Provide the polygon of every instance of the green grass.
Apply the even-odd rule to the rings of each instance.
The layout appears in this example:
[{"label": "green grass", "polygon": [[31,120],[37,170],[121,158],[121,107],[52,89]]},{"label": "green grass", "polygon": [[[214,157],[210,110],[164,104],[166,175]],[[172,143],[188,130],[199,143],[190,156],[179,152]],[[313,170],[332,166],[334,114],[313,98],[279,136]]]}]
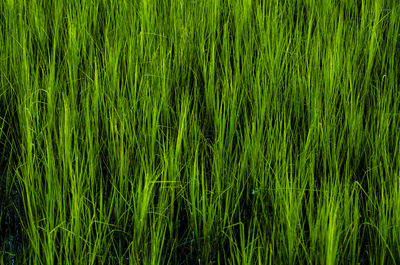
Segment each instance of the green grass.
[{"label": "green grass", "polygon": [[26,1],[7,0],[0,3],[0,264],[250,264],[400,264],[400,40],[400,5],[394,0],[298,0],[178,1],[174,0]]}]

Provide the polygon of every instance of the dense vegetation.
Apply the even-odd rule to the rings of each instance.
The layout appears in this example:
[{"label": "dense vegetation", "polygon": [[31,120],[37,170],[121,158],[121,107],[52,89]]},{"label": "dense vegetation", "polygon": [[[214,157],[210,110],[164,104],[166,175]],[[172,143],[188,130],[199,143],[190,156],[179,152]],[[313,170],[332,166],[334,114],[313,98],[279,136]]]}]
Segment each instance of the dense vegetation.
[{"label": "dense vegetation", "polygon": [[33,0],[27,1],[3,0],[0,4],[0,264],[239,264],[400,264],[400,89],[400,6],[397,0],[236,0],[159,0],[149,1],[107,0],[91,1]]}]

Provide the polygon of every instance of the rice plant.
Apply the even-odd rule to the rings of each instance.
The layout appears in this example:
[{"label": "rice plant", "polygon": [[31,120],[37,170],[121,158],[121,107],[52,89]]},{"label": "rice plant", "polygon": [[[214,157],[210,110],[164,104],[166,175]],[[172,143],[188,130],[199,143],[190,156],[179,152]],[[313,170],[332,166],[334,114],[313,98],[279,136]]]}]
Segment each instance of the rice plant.
[{"label": "rice plant", "polygon": [[88,1],[33,0],[29,1],[5,0],[0,5],[0,264],[239,264],[400,264],[400,89],[400,4],[394,0],[367,0],[355,1],[333,0],[280,0],[130,1],[126,0]]}]

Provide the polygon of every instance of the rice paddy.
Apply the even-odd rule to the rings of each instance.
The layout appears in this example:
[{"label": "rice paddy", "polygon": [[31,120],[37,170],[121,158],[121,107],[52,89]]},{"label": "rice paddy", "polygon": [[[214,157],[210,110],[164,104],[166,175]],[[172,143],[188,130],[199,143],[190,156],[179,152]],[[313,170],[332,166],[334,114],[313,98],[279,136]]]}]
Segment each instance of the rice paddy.
[{"label": "rice paddy", "polygon": [[217,0],[146,0],[136,1],[120,0],[78,1],[42,0],[23,1],[7,0],[0,3],[0,264],[130,264],[235,264],[240,265],[251,264],[400,264],[400,148],[400,4],[393,0],[365,0],[355,1],[333,0],[239,0],[235,1]]}]

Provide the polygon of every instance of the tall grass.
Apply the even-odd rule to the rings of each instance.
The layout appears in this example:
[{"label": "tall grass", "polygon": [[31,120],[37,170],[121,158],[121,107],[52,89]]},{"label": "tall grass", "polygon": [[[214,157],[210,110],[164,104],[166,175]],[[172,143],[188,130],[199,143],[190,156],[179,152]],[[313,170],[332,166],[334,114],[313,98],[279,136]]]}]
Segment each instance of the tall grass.
[{"label": "tall grass", "polygon": [[365,264],[400,264],[400,116],[400,79],[400,5],[394,0],[335,1],[331,0],[143,1],[110,0],[106,1],[22,1],[9,0],[0,2],[0,151],[1,155],[0,264]]}]

